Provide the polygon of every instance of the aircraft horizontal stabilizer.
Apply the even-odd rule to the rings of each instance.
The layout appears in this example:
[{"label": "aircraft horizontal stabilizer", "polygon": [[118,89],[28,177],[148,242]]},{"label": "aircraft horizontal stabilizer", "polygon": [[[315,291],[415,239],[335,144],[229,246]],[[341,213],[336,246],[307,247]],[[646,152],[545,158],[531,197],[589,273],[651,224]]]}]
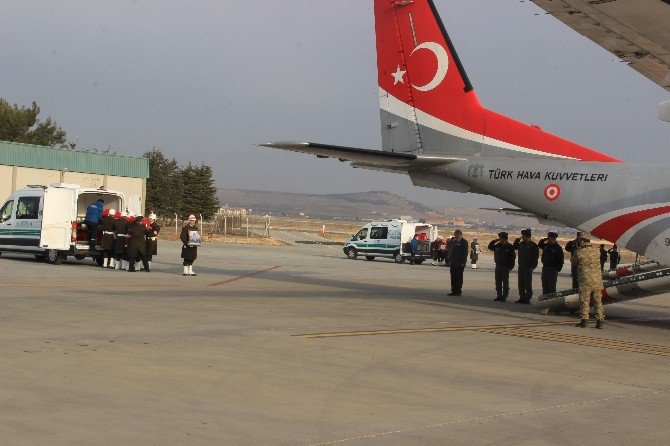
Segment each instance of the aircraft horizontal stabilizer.
[{"label": "aircraft horizontal stabilizer", "polygon": [[261,144],[261,146],[315,155],[320,158],[336,158],[342,161],[349,161],[356,167],[375,170],[404,171],[437,167],[464,160],[459,158],[440,156],[425,156],[408,153],[393,152],[338,146],[306,142],[277,142],[273,143]]}]

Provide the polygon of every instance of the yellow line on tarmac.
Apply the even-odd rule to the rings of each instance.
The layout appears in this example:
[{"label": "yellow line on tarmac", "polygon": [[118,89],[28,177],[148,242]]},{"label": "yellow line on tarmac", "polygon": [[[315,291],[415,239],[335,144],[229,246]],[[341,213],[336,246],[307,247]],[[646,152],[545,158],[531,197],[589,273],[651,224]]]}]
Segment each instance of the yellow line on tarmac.
[{"label": "yellow line on tarmac", "polygon": [[569,337],[579,339],[584,339],[598,341],[606,343],[619,344],[629,346],[638,346],[670,351],[670,345],[666,345],[650,344],[631,341],[619,340],[607,338],[588,336],[570,333],[541,330],[528,330],[521,328],[518,330],[521,331],[552,335],[559,335],[562,337]]},{"label": "yellow line on tarmac", "polygon": [[483,333],[499,334],[516,337],[539,340],[558,342],[575,345],[585,346],[630,352],[641,353],[658,356],[663,356],[670,357],[670,352],[644,348],[621,346],[623,345],[613,345],[602,342],[597,342],[586,339],[582,340],[571,338],[562,337],[559,333],[555,333],[560,336],[554,336],[546,334],[537,334],[524,330],[513,330],[508,331],[503,329],[480,329],[479,331]]},{"label": "yellow line on tarmac", "polygon": [[554,322],[538,323],[516,324],[499,325],[477,326],[454,327],[434,328],[397,329],[393,330],[358,331],[350,332],[318,333],[293,335],[307,339],[358,336],[383,335],[417,333],[445,332],[464,331],[473,331],[491,329],[507,329],[531,327],[541,327],[567,325],[574,325],[574,321],[566,322]]}]

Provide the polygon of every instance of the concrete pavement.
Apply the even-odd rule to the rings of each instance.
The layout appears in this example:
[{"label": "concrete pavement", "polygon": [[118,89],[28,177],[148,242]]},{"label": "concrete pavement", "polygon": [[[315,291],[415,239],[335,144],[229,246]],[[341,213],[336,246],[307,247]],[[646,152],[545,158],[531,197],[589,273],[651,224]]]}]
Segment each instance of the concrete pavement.
[{"label": "concrete pavement", "polygon": [[[530,306],[494,302],[492,260],[484,255],[478,270],[466,270],[463,297],[448,297],[448,269],[429,265],[398,265],[389,260],[347,260],[339,248],[319,245],[276,247],[206,244],[194,266],[198,277],[182,277],[178,243],[161,242],[152,273],[103,270],[88,262],[72,261],[58,267],[36,262],[32,258],[2,254],[0,262],[0,443],[13,445],[54,444],[138,445],[157,444],[305,445],[328,444],[356,445],[563,444],[664,444],[668,437],[670,341],[670,310],[666,295],[607,307],[607,329],[576,329],[573,317],[536,314]],[[569,286],[570,278],[563,274],[558,286]]]}]

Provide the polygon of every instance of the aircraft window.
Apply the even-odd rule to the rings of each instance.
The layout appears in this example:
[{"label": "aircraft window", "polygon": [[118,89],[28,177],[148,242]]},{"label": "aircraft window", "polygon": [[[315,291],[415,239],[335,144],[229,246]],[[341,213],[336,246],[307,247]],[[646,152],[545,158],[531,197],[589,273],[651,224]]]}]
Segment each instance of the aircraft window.
[{"label": "aircraft window", "polygon": [[372,227],[370,233],[370,239],[387,239],[388,237],[388,228],[386,227]]},{"label": "aircraft window", "polygon": [[356,234],[355,239],[358,240],[362,240],[366,238],[367,238],[368,230],[368,228],[363,228]]},{"label": "aircraft window", "polygon": [[39,207],[40,197],[20,197],[17,204],[17,208],[16,219],[37,219],[39,214]]},{"label": "aircraft window", "polygon": [[12,215],[14,206],[14,202],[15,201],[11,200],[5,203],[0,211],[0,222],[4,222],[10,219]]}]

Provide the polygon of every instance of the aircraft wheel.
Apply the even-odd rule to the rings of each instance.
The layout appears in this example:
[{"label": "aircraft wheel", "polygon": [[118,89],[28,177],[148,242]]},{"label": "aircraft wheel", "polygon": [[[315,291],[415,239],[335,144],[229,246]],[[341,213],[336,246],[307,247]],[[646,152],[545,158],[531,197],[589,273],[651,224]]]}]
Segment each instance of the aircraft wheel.
[{"label": "aircraft wheel", "polygon": [[347,256],[348,258],[353,260],[357,258],[357,252],[355,248],[350,248],[347,252]]},{"label": "aircraft wheel", "polygon": [[371,261],[373,261],[375,258],[375,256],[365,256],[366,260]]},{"label": "aircraft wheel", "polygon": [[46,255],[46,259],[47,263],[57,265],[62,264],[63,262],[66,258],[66,256],[61,254],[59,251],[55,250],[48,250]]}]

